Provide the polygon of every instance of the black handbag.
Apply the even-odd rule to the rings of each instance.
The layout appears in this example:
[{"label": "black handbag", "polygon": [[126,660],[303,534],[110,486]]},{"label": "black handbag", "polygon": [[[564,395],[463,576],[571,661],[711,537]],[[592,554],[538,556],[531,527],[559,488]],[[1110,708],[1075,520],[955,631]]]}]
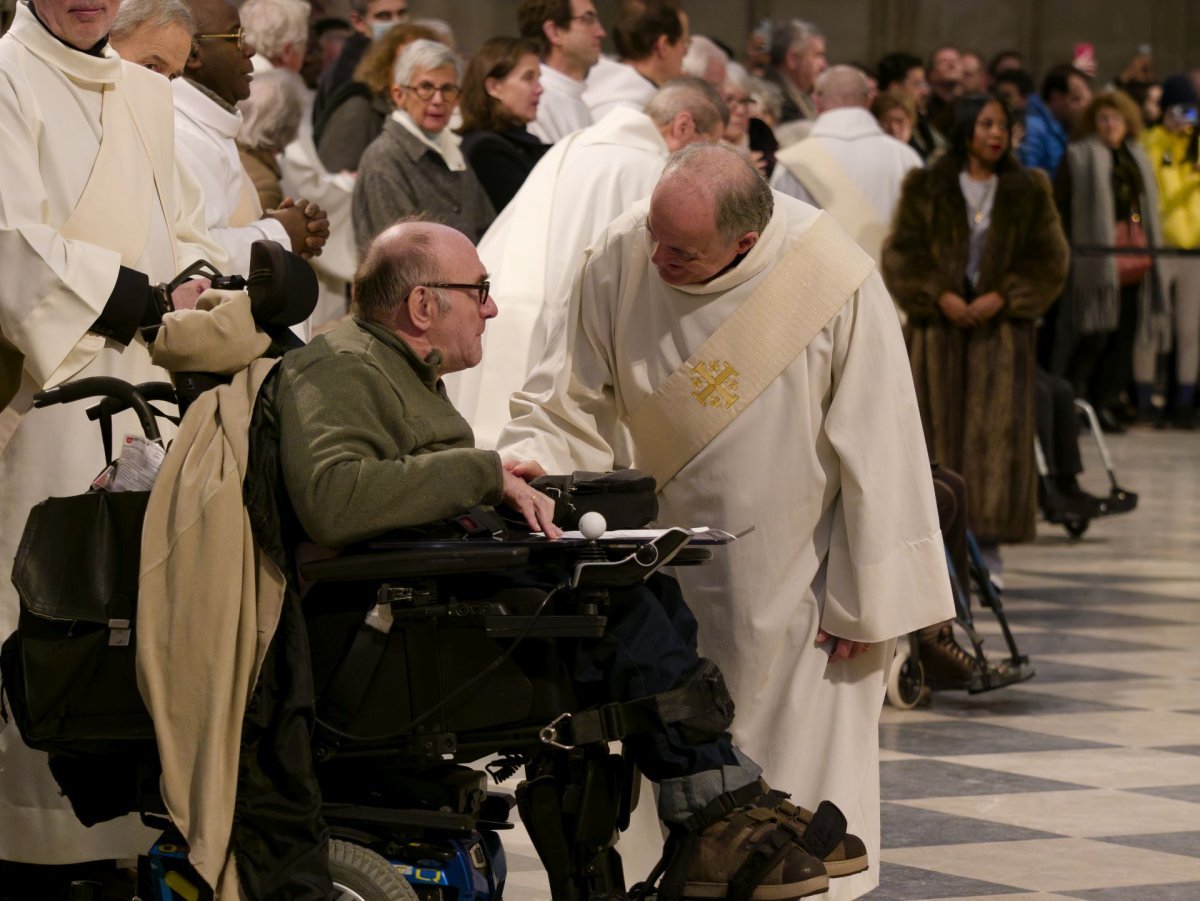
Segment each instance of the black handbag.
[{"label": "black handbag", "polygon": [[16,556],[12,577],[21,602],[17,630],[5,643],[0,655],[5,691],[24,742],[35,749],[72,755],[110,753],[132,740],[153,740],[154,728],[136,685],[134,636],[142,528],[149,492],[99,492],[47,500],[35,506],[29,515]]}]

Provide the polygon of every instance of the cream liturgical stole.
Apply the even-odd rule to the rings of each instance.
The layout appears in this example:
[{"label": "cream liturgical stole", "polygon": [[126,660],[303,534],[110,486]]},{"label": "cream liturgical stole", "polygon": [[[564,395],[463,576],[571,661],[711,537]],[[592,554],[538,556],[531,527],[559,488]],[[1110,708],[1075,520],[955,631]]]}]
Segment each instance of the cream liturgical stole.
[{"label": "cream liturgical stole", "polygon": [[839,227],[829,214],[823,214],[795,243],[748,298],[718,328],[628,419],[635,446],[637,467],[654,475],[659,490],[743,411],[795,360],[855,293],[873,269],[872,260],[839,235]]},{"label": "cream liturgical stole", "polygon": [[816,138],[808,138],[781,151],[777,158],[811,195],[819,206],[830,213],[848,234],[878,263],[883,243],[888,233],[888,224],[879,220],[877,212],[862,190],[832,153]]}]

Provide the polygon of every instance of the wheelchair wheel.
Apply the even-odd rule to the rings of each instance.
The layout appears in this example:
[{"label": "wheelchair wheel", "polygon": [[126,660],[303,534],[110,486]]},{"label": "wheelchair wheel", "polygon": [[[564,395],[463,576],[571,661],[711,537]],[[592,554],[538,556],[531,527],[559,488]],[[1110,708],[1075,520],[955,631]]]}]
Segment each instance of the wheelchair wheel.
[{"label": "wheelchair wheel", "polygon": [[920,703],[925,693],[925,680],[923,666],[919,660],[915,659],[907,653],[901,652],[894,657],[889,672],[886,693],[888,701],[897,709],[912,709]]},{"label": "wheelchair wheel", "polygon": [[331,840],[329,851],[329,860],[334,888],[333,901],[417,901],[418,897],[415,891],[398,871],[383,856],[363,846],[340,840]]}]

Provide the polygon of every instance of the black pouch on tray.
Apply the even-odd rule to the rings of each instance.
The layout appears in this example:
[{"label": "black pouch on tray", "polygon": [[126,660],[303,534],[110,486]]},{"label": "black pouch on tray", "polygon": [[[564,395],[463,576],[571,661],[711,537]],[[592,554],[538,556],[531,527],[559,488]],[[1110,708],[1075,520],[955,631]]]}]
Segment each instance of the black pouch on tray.
[{"label": "black pouch on tray", "polygon": [[531,481],[532,486],[555,499],[555,523],[566,530],[577,530],[580,517],[587,512],[597,512],[604,515],[609,530],[643,528],[657,517],[658,509],[655,479],[648,474],[634,469],[623,469],[605,473],[578,471],[570,475],[547,475]]}]

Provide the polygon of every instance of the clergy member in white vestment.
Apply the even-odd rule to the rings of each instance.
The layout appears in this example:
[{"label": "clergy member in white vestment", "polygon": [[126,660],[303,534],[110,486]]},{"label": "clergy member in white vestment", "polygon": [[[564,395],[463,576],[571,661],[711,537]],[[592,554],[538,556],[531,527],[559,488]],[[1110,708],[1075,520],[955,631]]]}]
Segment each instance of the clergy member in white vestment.
[{"label": "clergy member in white vestment", "polygon": [[[38,19],[27,4],[18,4],[13,25],[0,43],[0,527],[0,636],[6,637],[17,625],[18,600],[8,577],[28,510],[47,496],[81,494],[105,465],[99,432],[78,404],[31,410],[34,392],[74,377],[107,375],[133,382],[165,380],[167,374],[153,365],[136,327],[150,316],[148,284],[168,281],[198,258],[225,267],[223,252],[205,235],[202,197],[195,183],[175,167],[170,85],[164,77],[120,59],[103,41],[117,9],[117,0],[99,0],[85,10],[74,10],[68,0],[37,0]],[[155,835],[131,817],[84,829],[45,766],[45,755],[26,749],[14,725],[0,721],[0,859],[52,865],[143,853]],[[116,435],[138,431],[136,420],[127,415],[116,423]]]},{"label": "clergy member in white vestment", "polygon": [[829,69],[817,78],[814,99],[820,112],[807,138],[780,150],[770,184],[774,189],[824,209],[877,261],[890,226],[905,175],[923,162],[913,149],[883,132],[868,107],[869,85],[860,70],[840,64]]},{"label": "clergy member in white vestment", "polygon": [[613,39],[622,61],[617,62],[601,57],[588,73],[587,84],[583,99],[589,108],[594,122],[598,122],[613,109],[622,106],[642,109],[658,87],[682,74],[682,62],[689,44],[688,17],[677,0],[628,0],[621,4],[613,30]]},{"label": "clergy member in white vestment", "polygon": [[605,35],[592,0],[522,0],[518,8],[518,22],[522,37],[535,41],[539,45],[541,60],[540,75],[543,92],[539,102],[536,120],[528,126],[530,132],[547,144],[554,144],[569,134],[593,124],[591,113],[583,99],[587,73],[601,57],[601,41]]},{"label": "clergy member in white vestment", "polygon": [[243,119],[234,104],[248,96],[254,46],[244,37],[237,9],[225,0],[194,0],[192,6],[197,22],[197,36],[185,69],[185,77],[173,81],[177,146],[180,162],[197,177],[206,200],[206,225],[213,236],[226,249],[231,273],[246,274],[248,270],[252,242],[268,238],[305,257],[318,254],[328,236],[328,220],[317,204],[304,204],[264,213],[252,181],[241,165],[235,140]]},{"label": "clergy member in white vestment", "polygon": [[449,375],[445,380],[451,400],[473,427],[477,447],[492,448],[509,417],[508,398],[523,386],[535,363],[551,368],[550,357],[561,363],[565,349],[561,344],[548,346],[545,338],[566,311],[571,282],[582,253],[613,219],[635,202],[650,195],[671,153],[695,141],[717,141],[729,116],[717,92],[698,79],[673,79],[653,96],[645,112],[620,107],[598,123],[559,142],[539,161],[517,194],[481,239],[479,253],[490,274],[493,296],[502,312],[484,335],[488,350],[480,366]]},{"label": "clergy member in white vestment", "polygon": [[[613,223],[587,253],[572,289],[567,361],[547,392],[514,397],[516,416],[501,436],[502,458],[538,458],[551,472],[635,465],[659,477],[659,522],[754,531],[717,553],[711,565],[676,572],[700,625],[700,651],[722,667],[737,706],[732,734],[780,788],[799,800],[829,798],[846,813],[849,829],[867,842],[870,870],[831,882],[830,898],[856,898],[879,883],[878,720],[896,637],[954,614],[924,439],[901,332],[886,290],[870,260],[825,213],[767,189],[749,162],[724,145],[694,145],[674,156],[652,196]],[[634,443],[630,460],[615,455],[611,436],[618,421],[630,426]],[[762,233],[741,229],[746,208],[773,208]]]}]

